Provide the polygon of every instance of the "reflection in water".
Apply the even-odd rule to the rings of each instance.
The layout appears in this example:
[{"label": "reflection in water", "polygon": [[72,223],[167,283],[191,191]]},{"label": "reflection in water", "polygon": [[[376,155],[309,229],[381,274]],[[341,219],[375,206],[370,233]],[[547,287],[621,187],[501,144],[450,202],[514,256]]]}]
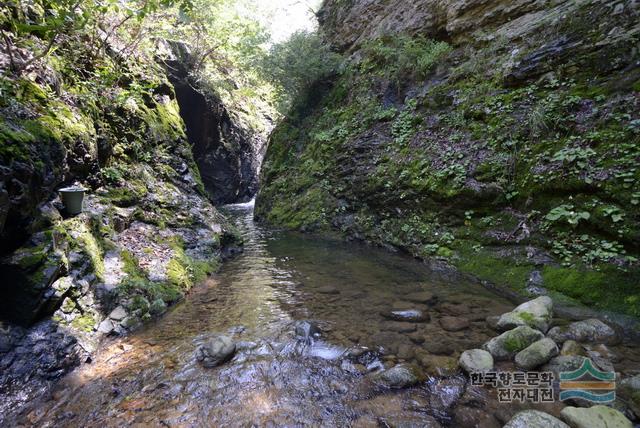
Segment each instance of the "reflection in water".
[{"label": "reflection in water", "polygon": [[[158,321],[131,336],[108,343],[92,363],[77,370],[62,381],[47,401],[34,403],[32,412],[24,412],[23,422],[37,425],[114,426],[130,425],[199,426],[304,425],[345,426],[383,423],[410,426],[437,426],[437,421],[448,424],[455,413],[453,404],[463,394],[465,382],[461,377],[432,379],[419,386],[399,391],[384,391],[372,383],[366,371],[403,362],[416,363],[432,374],[435,365],[485,341],[492,335],[483,319],[512,309],[512,305],[475,284],[429,271],[424,265],[414,260],[374,249],[267,230],[254,224],[250,203],[226,209],[245,237],[245,252],[224,264],[222,271],[194,289],[187,299]],[[204,369],[195,363],[194,349],[215,332],[231,335],[237,342],[237,353],[231,361],[216,369]],[[381,315],[388,311],[416,308],[430,315],[430,321],[413,323],[390,321]],[[319,340],[296,341],[296,321],[311,320],[323,331]],[[456,332],[443,331],[438,320],[442,316],[466,317],[470,322],[470,327]]]}]

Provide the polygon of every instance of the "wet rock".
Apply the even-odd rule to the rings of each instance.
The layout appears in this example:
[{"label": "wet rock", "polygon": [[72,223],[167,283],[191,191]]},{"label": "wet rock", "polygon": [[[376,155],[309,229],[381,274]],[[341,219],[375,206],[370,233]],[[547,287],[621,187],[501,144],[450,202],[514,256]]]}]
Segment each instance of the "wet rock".
[{"label": "wet rock", "polygon": [[105,334],[109,334],[113,332],[115,327],[114,323],[109,319],[105,319],[98,325],[97,330],[100,333]]},{"label": "wet rock", "polygon": [[449,409],[456,405],[464,393],[467,382],[466,379],[460,376],[452,376],[454,377],[440,378],[435,378],[430,380],[427,385],[429,392],[431,393],[429,399],[429,408],[436,414],[440,414],[444,415],[448,413]]},{"label": "wet rock", "polygon": [[437,301],[437,296],[430,292],[425,291],[423,292],[417,292],[411,293],[405,296],[404,295],[404,299],[410,302],[426,304],[435,304]]},{"label": "wet rock", "polygon": [[487,325],[492,329],[498,331],[498,323],[500,319],[500,316],[489,316],[485,318]]},{"label": "wet rock", "polygon": [[416,365],[400,364],[391,368],[372,375],[371,379],[377,384],[389,388],[398,389],[413,386],[423,381],[425,377],[422,371]]},{"label": "wet rock", "polygon": [[441,303],[443,304],[438,305],[437,309],[439,312],[454,316],[460,316],[465,315],[471,312],[469,307],[467,305],[463,304]]},{"label": "wet rock", "polygon": [[401,333],[411,333],[417,331],[417,325],[408,323],[393,321],[383,323],[382,328],[384,330],[391,331]]},{"label": "wet rock", "polygon": [[526,410],[516,414],[503,428],[568,428],[570,427],[560,420],[546,413],[535,410]]},{"label": "wet rock", "polygon": [[494,365],[493,357],[489,352],[479,349],[471,349],[463,352],[460,357],[459,364],[467,373],[484,372],[492,370]]},{"label": "wet rock", "polygon": [[232,339],[226,336],[221,335],[211,339],[206,343],[199,346],[196,350],[196,359],[201,365],[207,368],[213,368],[229,360],[234,354],[236,350],[236,346]]},{"label": "wet rock", "polygon": [[124,319],[127,315],[127,313],[124,307],[122,306],[118,306],[112,311],[111,312],[108,317],[109,318],[115,321],[120,321]]},{"label": "wet rock", "polygon": [[618,393],[621,398],[625,401],[636,416],[640,418],[640,374],[633,377],[627,378],[621,381],[618,389]]},{"label": "wet rock", "polygon": [[387,415],[379,417],[376,424],[372,427],[380,427],[380,426],[397,428],[406,427],[437,428],[441,428],[442,426],[434,417],[423,413],[413,413],[411,414],[407,414]]},{"label": "wet rock", "polygon": [[317,289],[315,290],[319,293],[322,294],[326,294],[333,295],[340,294],[340,290],[337,288],[333,286],[324,286]]},{"label": "wet rock", "polygon": [[459,372],[458,362],[457,358],[445,356],[431,355],[422,355],[420,362],[427,374],[434,377],[451,376]]},{"label": "wet rock", "polygon": [[544,337],[542,333],[527,326],[521,326],[503,333],[501,335],[490,340],[483,345],[483,349],[487,350],[497,360],[504,360],[512,358],[516,354],[538,340]]},{"label": "wet rock", "polygon": [[581,356],[558,356],[553,358],[546,364],[542,367],[541,371],[549,371],[554,373],[557,380],[559,377],[559,373],[565,371],[573,371],[579,369],[583,364],[586,358]]},{"label": "wet rock", "polygon": [[423,344],[426,340],[425,336],[420,332],[416,332],[408,335],[409,339],[414,343],[419,345]]},{"label": "wet rock", "polygon": [[558,343],[562,343],[568,340],[573,340],[577,342],[583,343],[587,342],[592,343],[603,343],[613,345],[618,344],[621,339],[619,334],[615,329],[603,322],[597,319],[590,319],[582,321],[574,322],[565,327],[554,327],[548,332],[548,336]]},{"label": "wet rock", "polygon": [[457,406],[454,411],[453,418],[454,426],[461,427],[471,427],[494,428],[499,428],[502,426],[495,417],[483,409],[469,406]]},{"label": "wet rock", "polygon": [[382,313],[384,317],[395,321],[408,322],[426,322],[430,320],[429,314],[417,309],[412,309],[408,310],[395,310]]},{"label": "wet rock", "polygon": [[547,296],[542,296],[524,303],[515,308],[513,311],[502,315],[497,322],[498,329],[503,330],[509,330],[519,326],[528,326],[544,332],[548,331],[553,315],[553,302],[551,298]]},{"label": "wet rock", "polygon": [[557,355],[559,351],[555,342],[548,338],[544,338],[530,345],[515,356],[515,361],[518,366],[526,370],[530,370],[548,362],[549,360]]},{"label": "wet rock", "polygon": [[580,344],[573,340],[568,340],[563,343],[561,351],[560,350],[560,355],[565,356],[586,356],[585,350]]},{"label": "wet rock", "polygon": [[589,408],[571,407],[565,407],[561,412],[561,418],[573,428],[632,428],[632,423],[619,411],[603,405],[597,405]]},{"label": "wet rock", "polygon": [[470,324],[468,320],[464,318],[448,316],[445,316],[439,319],[439,323],[442,328],[447,331],[453,332],[463,330],[468,328]]},{"label": "wet rock", "polygon": [[451,342],[447,340],[437,340],[429,337],[422,347],[430,353],[437,355],[450,355],[455,352],[455,348]]},{"label": "wet rock", "polygon": [[295,333],[298,338],[308,342],[313,339],[317,339],[321,335],[321,331],[319,327],[315,323],[308,321],[300,321],[295,324]]}]

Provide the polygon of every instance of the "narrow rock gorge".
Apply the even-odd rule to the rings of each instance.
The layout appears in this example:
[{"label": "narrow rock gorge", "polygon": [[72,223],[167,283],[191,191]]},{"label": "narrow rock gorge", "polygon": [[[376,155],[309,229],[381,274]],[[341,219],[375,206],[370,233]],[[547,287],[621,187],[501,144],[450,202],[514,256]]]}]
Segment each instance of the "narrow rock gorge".
[{"label": "narrow rock gorge", "polygon": [[640,422],[640,3],[636,0],[310,0],[302,2],[285,0],[8,0],[0,3],[0,426],[168,426],[244,426],[630,428]]},{"label": "narrow rock gorge", "polygon": [[640,25],[638,2],[562,1],[392,1],[386,2],[326,0],[318,14],[322,30],[330,44],[349,58],[343,72],[317,83],[313,95],[301,101],[271,135],[256,210],[258,218],[294,229],[338,232],[347,237],[402,251],[423,259],[444,262],[496,286],[531,296],[546,292],[594,307],[639,316],[640,306],[638,257],[640,249],[639,126],[640,56],[637,48]]}]

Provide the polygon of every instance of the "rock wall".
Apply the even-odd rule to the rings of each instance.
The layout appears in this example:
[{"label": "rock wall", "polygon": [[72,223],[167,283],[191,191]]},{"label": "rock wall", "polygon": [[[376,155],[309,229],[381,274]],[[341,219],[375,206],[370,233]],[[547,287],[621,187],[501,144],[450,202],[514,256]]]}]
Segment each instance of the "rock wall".
[{"label": "rock wall", "polygon": [[327,0],[319,14],[327,41],[348,58],[345,70],[332,84],[325,87],[323,99],[306,115],[294,110],[272,133],[262,173],[263,183],[255,205],[257,218],[294,229],[340,232],[351,239],[363,240],[424,258],[438,258],[494,284],[511,287],[521,294],[559,293],[565,300],[640,316],[640,301],[638,257],[640,253],[640,74],[640,6],[639,2],[565,1],[470,1],[394,0],[390,2]]},{"label": "rock wall", "polygon": [[173,44],[174,58],[166,61],[168,75],[175,89],[181,116],[185,122],[187,136],[192,148],[195,160],[199,168],[205,189],[211,201],[215,204],[246,202],[252,199],[257,192],[260,166],[266,147],[264,137],[242,125],[238,118],[233,117],[211,87],[207,83],[194,81],[190,74],[190,65],[193,61],[183,45]]},{"label": "rock wall", "polygon": [[[61,34],[56,51],[18,73],[11,71],[5,43],[0,50],[0,243],[0,389],[3,395],[0,415],[42,390],[76,365],[88,359],[103,336],[124,334],[156,316],[181,299],[193,285],[218,268],[221,259],[240,245],[234,230],[208,200],[185,130],[176,95],[161,65],[141,54],[122,57],[113,45],[100,52],[80,34]],[[69,216],[57,195],[58,188],[77,182],[87,189],[84,213]],[[6,31],[16,50],[12,53],[27,61],[34,53],[20,46],[40,46],[45,42],[34,36],[19,37]]]}]

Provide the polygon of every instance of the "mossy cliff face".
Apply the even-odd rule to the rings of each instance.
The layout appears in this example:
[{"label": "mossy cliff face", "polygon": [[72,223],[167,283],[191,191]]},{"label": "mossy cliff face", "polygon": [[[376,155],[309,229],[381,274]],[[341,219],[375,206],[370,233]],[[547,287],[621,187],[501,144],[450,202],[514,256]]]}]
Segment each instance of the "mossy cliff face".
[{"label": "mossy cliff face", "polygon": [[317,86],[272,134],[263,168],[263,186],[257,199],[257,217],[272,223],[305,230],[338,231],[353,238],[407,251],[421,258],[439,257],[492,283],[511,286],[522,293],[557,292],[592,306],[640,316],[640,276],[638,266],[640,241],[640,75],[638,44],[638,4],[606,4],[594,1],[570,2],[469,2],[396,1],[373,5],[369,2],[328,0],[321,11],[322,27],[331,43],[350,57],[345,71],[331,83]]},{"label": "mossy cliff face", "polygon": [[[18,73],[11,71],[6,51],[0,52],[0,273],[3,282],[0,288],[0,388],[23,384],[25,379],[49,381],[58,377],[93,351],[102,334],[124,334],[161,312],[181,298],[196,283],[215,270],[225,253],[240,244],[234,230],[208,201],[185,131],[173,87],[159,64],[139,53],[123,58],[114,45],[101,50],[80,34],[60,34],[57,50]],[[56,194],[61,186],[77,182],[88,189],[83,214],[68,216]],[[45,42],[34,35],[18,37],[8,32],[16,55],[27,61]]]}]

